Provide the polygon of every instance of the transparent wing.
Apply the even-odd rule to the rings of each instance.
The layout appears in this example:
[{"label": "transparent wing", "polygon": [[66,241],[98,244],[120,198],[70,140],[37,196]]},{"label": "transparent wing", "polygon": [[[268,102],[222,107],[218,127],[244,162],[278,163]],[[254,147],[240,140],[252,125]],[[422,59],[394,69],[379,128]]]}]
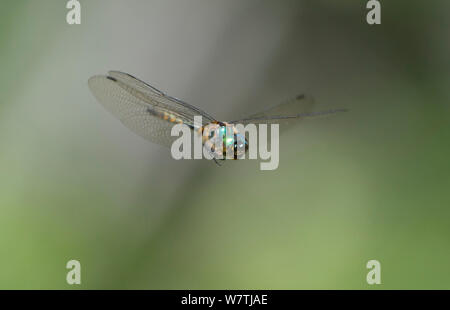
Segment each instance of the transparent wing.
[{"label": "transparent wing", "polygon": [[249,116],[243,119],[231,121],[230,123],[241,124],[245,125],[250,123],[257,124],[280,124],[280,131],[290,128],[297,123],[301,119],[332,114],[346,110],[342,109],[338,110],[332,110],[317,112],[313,112],[314,106],[314,99],[309,95],[302,94],[279,105],[258,113]]},{"label": "transparent wing", "polygon": [[131,88],[135,89],[139,92],[148,95],[148,99],[157,98],[156,102],[152,103],[159,106],[167,107],[169,110],[177,112],[181,114],[192,115],[201,115],[205,121],[206,124],[216,119],[204,111],[194,106],[174,97],[167,95],[159,90],[129,74],[117,71],[108,71],[109,76],[121,82],[125,85]]},{"label": "transparent wing", "polygon": [[90,78],[88,84],[93,94],[102,105],[122,122],[127,127],[137,134],[150,141],[161,145],[169,147],[177,137],[172,137],[170,134],[172,128],[175,124],[158,116],[159,113],[166,112],[171,114],[182,120],[186,125],[195,126],[193,116],[202,116],[202,125],[210,122],[214,120],[211,116],[197,108],[172,97],[166,95],[162,92],[132,76],[125,73],[115,71],[111,71],[108,76],[94,76]]}]

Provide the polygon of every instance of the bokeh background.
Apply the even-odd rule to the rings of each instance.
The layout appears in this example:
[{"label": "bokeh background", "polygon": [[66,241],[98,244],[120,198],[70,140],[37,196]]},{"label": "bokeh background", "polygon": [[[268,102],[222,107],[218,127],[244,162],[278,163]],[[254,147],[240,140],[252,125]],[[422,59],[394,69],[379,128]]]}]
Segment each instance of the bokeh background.
[{"label": "bokeh background", "polygon": [[[1,0],[0,11],[0,289],[14,289],[450,289],[450,125],[450,61],[450,2],[445,0],[421,1],[382,1],[382,25],[370,26],[366,23],[366,1],[300,0],[96,0],[82,1],[82,25],[66,24],[66,1]],[[128,72],[169,93],[201,108],[220,119],[235,119],[271,106],[305,91],[315,97],[318,109],[349,108],[350,113],[305,121],[281,137],[280,166],[276,171],[260,171],[258,161],[227,162],[221,168],[208,161],[174,161],[169,150],[148,142],[128,130],[98,104],[86,85],[89,77],[112,69]],[[66,283],[66,263],[73,258],[81,261],[82,285],[74,288]],[[380,260],[382,285],[375,287],[366,284],[366,262],[372,259]]]}]

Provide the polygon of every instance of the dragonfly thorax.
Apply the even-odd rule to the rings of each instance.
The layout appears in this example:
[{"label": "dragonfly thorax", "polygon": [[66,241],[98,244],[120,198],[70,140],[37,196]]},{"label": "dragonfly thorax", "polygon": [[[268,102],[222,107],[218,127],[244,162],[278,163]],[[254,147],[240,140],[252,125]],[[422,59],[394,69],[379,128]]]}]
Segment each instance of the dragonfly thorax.
[{"label": "dragonfly thorax", "polygon": [[201,126],[202,142],[209,151],[210,149],[213,156],[218,159],[240,159],[248,150],[248,142],[244,135],[240,133],[234,125],[224,122],[220,122],[214,121],[202,127]]}]

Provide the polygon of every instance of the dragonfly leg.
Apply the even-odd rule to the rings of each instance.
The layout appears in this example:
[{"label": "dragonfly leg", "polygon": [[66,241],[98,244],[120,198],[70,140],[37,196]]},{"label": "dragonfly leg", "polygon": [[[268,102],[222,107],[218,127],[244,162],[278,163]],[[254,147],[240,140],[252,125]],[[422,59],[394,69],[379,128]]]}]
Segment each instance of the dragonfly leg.
[{"label": "dragonfly leg", "polygon": [[219,163],[216,158],[213,158],[214,162],[219,166],[221,166],[223,165]]}]

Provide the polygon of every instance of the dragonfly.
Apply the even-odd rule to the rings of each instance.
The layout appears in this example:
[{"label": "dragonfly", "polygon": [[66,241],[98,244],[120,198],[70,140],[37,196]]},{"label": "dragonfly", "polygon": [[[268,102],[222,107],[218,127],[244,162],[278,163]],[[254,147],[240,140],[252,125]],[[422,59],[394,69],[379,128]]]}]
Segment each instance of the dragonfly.
[{"label": "dragonfly", "polygon": [[[107,75],[95,75],[89,79],[88,84],[91,91],[98,101],[127,127],[134,132],[149,141],[163,146],[170,147],[177,137],[171,135],[172,127],[177,124],[185,124],[193,131],[202,136],[202,144],[211,144],[213,139],[223,139],[223,149],[211,147],[213,154],[213,159],[218,163],[216,159],[239,159],[248,151],[248,141],[244,135],[237,130],[236,125],[259,124],[280,124],[280,131],[285,130],[303,118],[326,115],[347,111],[343,109],[339,109],[317,112],[313,112],[314,101],[310,95],[300,95],[276,106],[244,118],[226,122],[218,120],[206,112],[177,98],[168,95],[154,87],[131,75],[120,71],[109,71]],[[233,139],[229,139],[225,132],[226,127],[231,128]],[[194,120],[194,116],[201,116],[201,123]],[[228,153],[234,155],[230,157],[224,156]]]}]

